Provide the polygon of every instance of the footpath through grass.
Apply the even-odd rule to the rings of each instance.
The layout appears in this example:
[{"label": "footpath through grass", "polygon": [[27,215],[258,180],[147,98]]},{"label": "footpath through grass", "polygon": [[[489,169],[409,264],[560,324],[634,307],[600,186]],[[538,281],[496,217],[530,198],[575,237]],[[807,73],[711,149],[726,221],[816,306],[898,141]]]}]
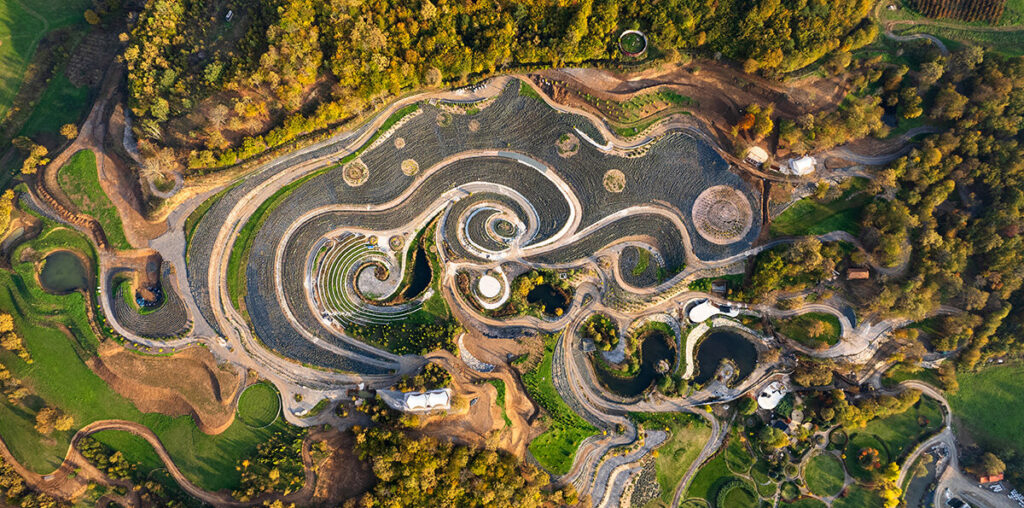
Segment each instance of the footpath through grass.
[{"label": "footpath through grass", "polygon": [[1020,433],[1020,422],[1024,421],[1024,391],[1020,387],[1020,381],[1024,376],[1024,364],[988,367],[978,372],[958,373],[959,389],[956,393],[947,394],[947,399],[956,415],[973,437],[986,448],[993,449],[1011,448],[1020,453],[1024,452],[1024,433]]},{"label": "footpath through grass", "polygon": [[[28,247],[42,254],[55,248],[76,249],[95,261],[95,255],[89,242],[77,232],[43,219],[46,225],[38,238],[17,247],[12,256],[13,270],[0,270],[0,309],[13,315],[17,327],[34,362],[27,364],[8,352],[0,352],[0,361],[34,393],[22,404],[12,404],[4,398],[0,402],[0,434],[17,460],[33,471],[43,474],[51,473],[62,461],[73,433],[83,426],[96,420],[121,419],[138,422],[152,429],[166,446],[175,463],[191,481],[205,489],[216,490],[238,486],[239,473],[235,468],[238,460],[249,455],[275,431],[294,429],[280,420],[265,429],[251,429],[238,420],[219,436],[203,434],[189,416],[172,417],[151,413],[142,413],[129,401],[115,392],[86,365],[96,352],[99,341],[89,324],[87,310],[92,303],[80,293],[53,295],[42,290],[35,281],[35,263],[18,261]],[[74,417],[74,429],[44,437],[34,430],[36,412],[45,405],[59,407]],[[99,436],[100,441],[120,451],[131,461],[149,460],[153,453],[149,445],[123,432],[109,432]],[[70,334],[65,334],[57,326],[66,327]]]},{"label": "footpath through grass", "polygon": [[586,438],[597,433],[597,429],[573,411],[557,392],[552,380],[552,361],[554,349],[557,342],[557,336],[547,336],[545,340],[545,350],[541,362],[532,370],[522,375],[523,383],[529,397],[547,412],[546,419],[549,425],[548,429],[529,444],[529,449],[531,453],[543,467],[556,474],[560,475],[568,473],[579,445]]},{"label": "footpath through grass", "polygon": [[100,223],[111,245],[117,249],[124,250],[131,249],[131,245],[127,241],[121,219],[117,209],[103,190],[99,180],[95,154],[89,150],[81,150],[73,155],[63,167],[58,171],[58,182],[63,190],[82,213],[92,216]]}]

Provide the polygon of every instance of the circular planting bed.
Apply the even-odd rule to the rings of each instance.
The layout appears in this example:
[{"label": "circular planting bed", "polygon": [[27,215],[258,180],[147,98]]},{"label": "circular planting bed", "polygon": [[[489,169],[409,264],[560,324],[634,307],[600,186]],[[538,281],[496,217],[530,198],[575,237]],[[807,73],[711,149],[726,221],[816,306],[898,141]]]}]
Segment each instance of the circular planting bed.
[{"label": "circular planting bed", "polygon": [[709,242],[720,245],[733,243],[742,239],[751,229],[753,222],[753,216],[749,201],[743,193],[733,187],[722,185],[709,187],[697,197],[692,208],[692,219],[699,234]]},{"label": "circular planting bed", "polygon": [[580,148],[580,140],[575,134],[567,133],[562,135],[556,143],[557,150],[559,155],[564,158],[567,158],[577,154]]},{"label": "circular planting bed", "polygon": [[451,125],[453,121],[452,115],[447,112],[443,111],[438,113],[435,119],[436,125],[440,127],[447,127]]},{"label": "circular planting bed", "polygon": [[850,475],[862,482],[869,483],[873,481],[873,471],[877,471],[891,460],[883,443],[875,435],[865,434],[854,434],[850,439],[845,449],[846,461],[846,468]]},{"label": "circular planting bed", "polygon": [[791,482],[787,482],[781,485],[780,496],[784,501],[791,502],[798,498],[800,495],[800,489],[795,483]]},{"label": "circular planting bed", "polygon": [[759,506],[759,499],[753,487],[746,482],[738,480],[734,480],[727,483],[720,488],[715,498],[715,507],[720,508],[755,508]]},{"label": "circular planting bed", "polygon": [[394,147],[397,149],[401,149],[405,147],[406,143],[405,139],[402,137],[396,137],[394,140]]},{"label": "circular planting bed", "polygon": [[346,164],[343,169],[343,177],[346,184],[352,187],[359,187],[367,182],[369,174],[369,170],[365,163],[358,159],[356,159]]},{"label": "circular planting bed", "polygon": [[828,497],[837,495],[842,489],[845,479],[845,474],[840,460],[831,454],[821,453],[811,458],[804,467],[803,477],[809,491],[817,496]]},{"label": "circular planting bed", "polygon": [[419,171],[419,165],[415,160],[411,159],[404,159],[401,164],[401,169],[403,173],[407,176],[412,176],[416,175]]},{"label": "circular planting bed", "polygon": [[479,131],[480,127],[480,123],[478,120],[474,119],[475,120],[471,120],[468,124],[468,127],[469,131],[475,133]]},{"label": "circular planting bed", "polygon": [[281,408],[280,396],[276,388],[268,382],[259,382],[246,388],[239,398],[237,409],[237,416],[246,426],[260,428],[269,426],[278,418]]},{"label": "circular planting bed", "polygon": [[603,181],[604,188],[609,192],[616,193],[621,193],[625,188],[626,182],[624,173],[616,168],[608,171],[604,174]]},{"label": "circular planting bed", "polygon": [[633,57],[642,55],[647,50],[647,38],[643,33],[637,30],[626,30],[619,36],[619,45],[620,49],[625,55]]}]

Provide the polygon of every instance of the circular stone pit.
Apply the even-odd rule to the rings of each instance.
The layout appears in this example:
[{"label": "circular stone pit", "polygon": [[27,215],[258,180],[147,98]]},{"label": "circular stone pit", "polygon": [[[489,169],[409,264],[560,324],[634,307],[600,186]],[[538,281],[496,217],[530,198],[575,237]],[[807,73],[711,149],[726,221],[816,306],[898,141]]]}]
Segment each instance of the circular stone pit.
[{"label": "circular stone pit", "polygon": [[346,164],[343,169],[343,178],[346,184],[352,187],[359,187],[367,182],[369,174],[369,170],[365,163],[358,159],[356,159]]},{"label": "circular stone pit", "polygon": [[717,185],[704,190],[696,199],[693,206],[691,216],[697,232],[706,240],[714,244],[723,245],[736,242],[745,237],[752,227],[753,215],[750,204],[746,196],[740,191],[732,187],[724,185]]},{"label": "circular stone pit", "polygon": [[496,298],[500,295],[502,288],[501,282],[495,277],[491,275],[483,275],[478,281],[477,288],[482,297],[489,300]]}]

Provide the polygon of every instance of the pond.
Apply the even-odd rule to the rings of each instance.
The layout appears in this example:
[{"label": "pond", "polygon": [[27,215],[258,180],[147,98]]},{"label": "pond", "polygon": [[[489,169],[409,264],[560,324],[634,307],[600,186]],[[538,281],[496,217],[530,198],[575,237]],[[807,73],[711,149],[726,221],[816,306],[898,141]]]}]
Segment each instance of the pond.
[{"label": "pond", "polygon": [[727,358],[732,360],[737,366],[739,371],[734,380],[741,380],[753,371],[757,361],[757,352],[753,344],[745,337],[737,332],[726,329],[711,330],[709,335],[699,344],[696,353],[696,359],[697,373],[694,379],[696,383],[703,385],[712,379],[722,361]]},{"label": "pond", "polygon": [[408,287],[403,291],[402,296],[406,299],[411,299],[420,295],[429,285],[432,278],[432,270],[428,258],[422,245],[417,248],[413,258],[413,264],[410,282]]},{"label": "pond", "polygon": [[62,250],[51,253],[44,259],[42,268],[39,275],[39,279],[42,287],[49,292],[61,294],[89,287],[89,278],[84,265],[77,255],[69,251]]},{"label": "pond", "polygon": [[544,283],[536,286],[530,290],[526,297],[528,303],[533,304],[539,303],[543,305],[545,313],[549,315],[559,315],[557,311],[561,309],[563,313],[568,307],[570,303],[570,298],[568,294],[548,283]]},{"label": "pond", "polygon": [[675,364],[676,351],[671,345],[675,337],[667,334],[662,330],[653,327],[637,339],[640,343],[641,363],[638,374],[630,378],[619,377],[595,364],[595,371],[600,382],[613,393],[625,397],[633,397],[641,394],[658,378],[657,365],[661,360],[667,360],[670,370]]}]

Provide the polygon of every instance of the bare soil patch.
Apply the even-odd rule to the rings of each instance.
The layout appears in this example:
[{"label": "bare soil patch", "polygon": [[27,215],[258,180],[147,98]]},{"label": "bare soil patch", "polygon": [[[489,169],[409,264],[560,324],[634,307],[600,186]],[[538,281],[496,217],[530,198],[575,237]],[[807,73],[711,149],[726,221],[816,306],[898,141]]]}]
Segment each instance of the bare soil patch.
[{"label": "bare soil patch", "polygon": [[604,187],[608,192],[619,193],[624,190],[626,183],[624,174],[619,169],[613,169],[606,172],[603,178],[603,183]]},{"label": "bare soil patch", "polygon": [[155,412],[172,416],[191,415],[204,433],[217,434],[227,428],[233,422],[235,397],[241,384],[239,374],[218,366],[213,356],[206,348],[192,347],[170,357],[156,357],[139,355],[128,351],[113,343],[108,343],[100,347],[99,356],[88,361],[90,367],[116,391],[130,400],[143,412]]},{"label": "bare soil patch", "polygon": [[359,495],[373,487],[376,479],[369,464],[360,460],[355,450],[355,438],[351,432],[340,432],[334,430],[313,435],[311,432],[310,439],[314,441],[325,440],[332,452],[322,464],[313,464],[317,469],[317,478],[315,490],[309,504],[313,506],[340,506],[343,501]]}]

